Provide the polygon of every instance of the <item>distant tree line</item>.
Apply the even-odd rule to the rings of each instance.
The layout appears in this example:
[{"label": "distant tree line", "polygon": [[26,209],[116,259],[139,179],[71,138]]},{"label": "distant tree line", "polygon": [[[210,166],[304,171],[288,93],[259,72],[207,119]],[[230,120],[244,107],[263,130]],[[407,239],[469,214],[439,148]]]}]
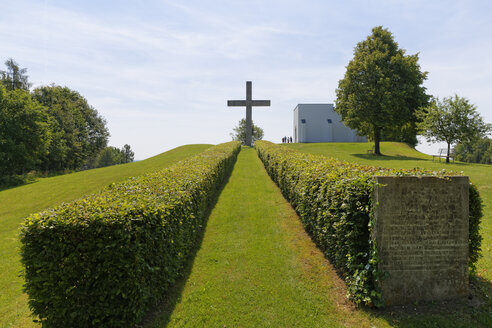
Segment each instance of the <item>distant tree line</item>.
[{"label": "distant tree line", "polygon": [[48,173],[53,173],[78,170],[129,162],[133,161],[133,153],[128,144],[121,150],[107,146],[109,134],[105,119],[98,113],[96,109],[89,105],[86,99],[76,91],[56,85],[43,86],[36,88],[31,92],[26,69],[22,68],[12,59],[5,61],[6,70],[0,71],[0,184],[13,177],[21,177],[27,173],[33,171]]},{"label": "distant tree line", "polygon": [[455,154],[455,159],[460,161],[474,163],[488,164],[492,164],[492,140],[487,137],[479,139],[475,142],[469,142],[459,143],[455,146],[454,150]]}]

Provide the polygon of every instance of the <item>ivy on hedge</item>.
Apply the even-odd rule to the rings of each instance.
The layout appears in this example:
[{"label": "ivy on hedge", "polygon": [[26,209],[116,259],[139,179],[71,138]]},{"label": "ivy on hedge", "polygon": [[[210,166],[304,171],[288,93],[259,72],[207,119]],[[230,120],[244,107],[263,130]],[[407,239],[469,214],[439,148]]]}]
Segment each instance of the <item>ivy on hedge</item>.
[{"label": "ivy on hedge", "polygon": [[21,238],[22,245],[21,254],[24,267],[25,287],[33,313],[39,317],[43,327],[130,327],[140,321],[150,306],[161,299],[166,291],[180,275],[187,256],[195,243],[208,211],[221,185],[232,169],[240,149],[240,142],[230,142],[213,147],[198,155],[163,170],[111,185],[101,192],[28,217],[22,227]]},{"label": "ivy on hedge", "polygon": [[[430,176],[445,177],[446,171],[428,172],[421,169],[408,170],[379,168],[341,161],[323,156],[303,153],[265,141],[255,141],[255,148],[268,173],[297,212],[307,232],[345,279],[349,297],[357,303],[378,306],[384,306],[378,281],[383,278],[378,270],[378,260],[376,246],[371,239],[372,216],[373,212],[372,193],[376,184],[374,176],[392,175],[397,176]],[[481,237],[479,233],[479,226],[482,215],[482,203],[476,187],[470,183],[470,199],[469,262],[470,272],[475,273],[475,266],[480,254]]]}]

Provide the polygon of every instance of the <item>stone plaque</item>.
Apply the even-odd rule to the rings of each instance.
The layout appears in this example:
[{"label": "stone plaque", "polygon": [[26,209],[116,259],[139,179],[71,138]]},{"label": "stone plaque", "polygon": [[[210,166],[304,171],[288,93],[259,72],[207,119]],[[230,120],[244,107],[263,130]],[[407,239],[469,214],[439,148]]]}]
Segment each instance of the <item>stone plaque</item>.
[{"label": "stone plaque", "polygon": [[383,297],[387,305],[397,305],[421,301],[444,300],[468,295],[468,266],[469,184],[468,177],[452,177],[445,179],[430,177],[376,177],[376,183],[383,185],[375,188],[374,194],[375,204],[375,224],[372,237],[376,242],[380,262],[378,268],[389,276],[381,282]]}]

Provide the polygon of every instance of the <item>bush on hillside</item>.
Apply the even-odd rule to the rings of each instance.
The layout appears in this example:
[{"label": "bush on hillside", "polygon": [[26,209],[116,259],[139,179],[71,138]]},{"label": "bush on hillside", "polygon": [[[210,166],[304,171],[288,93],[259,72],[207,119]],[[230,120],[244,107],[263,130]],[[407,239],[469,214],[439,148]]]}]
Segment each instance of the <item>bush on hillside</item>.
[{"label": "bush on hillside", "polygon": [[[394,175],[399,176],[443,176],[444,172],[427,172],[419,169],[409,170],[398,170],[359,165],[321,156],[303,153],[265,141],[257,141],[254,145],[267,171],[297,212],[307,232],[345,279],[349,295],[355,302],[378,306],[382,306],[383,302],[379,283],[382,273],[378,271],[378,260],[376,248],[371,239],[372,215],[374,207],[372,200],[372,193],[376,184],[374,176]],[[469,267],[473,273],[480,253],[481,238],[479,234],[479,226],[482,213],[481,199],[474,185],[470,185]]]},{"label": "bush on hillside", "polygon": [[203,225],[208,211],[222,183],[230,173],[240,150],[240,142],[229,142],[211,148],[200,154],[161,171],[130,179],[110,186],[102,192],[28,217],[22,227],[21,239],[22,245],[21,254],[30,308],[40,319],[44,327],[132,327],[140,320],[152,304],[160,300],[168,289],[177,279]]}]

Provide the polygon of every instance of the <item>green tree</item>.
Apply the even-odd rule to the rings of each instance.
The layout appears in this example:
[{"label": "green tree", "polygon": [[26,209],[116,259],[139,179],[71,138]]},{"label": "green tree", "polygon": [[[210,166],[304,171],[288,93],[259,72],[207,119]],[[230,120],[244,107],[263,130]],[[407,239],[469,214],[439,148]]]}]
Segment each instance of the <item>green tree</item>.
[{"label": "green tree", "polygon": [[27,69],[23,68],[21,69],[17,63],[11,58],[4,62],[8,69],[4,71],[0,71],[0,81],[8,91],[10,91],[18,89],[29,90],[31,85],[28,81],[28,76],[26,75]]},{"label": "green tree", "polygon": [[96,109],[89,105],[86,99],[77,92],[65,87],[52,85],[36,88],[33,92],[34,98],[48,108],[48,112],[52,121],[52,134],[53,136],[48,155],[43,159],[43,169],[49,171],[57,171],[67,169],[75,170],[85,166],[90,167],[102,149],[106,147],[109,135],[105,120],[98,113]]},{"label": "green tree", "polygon": [[122,149],[121,151],[123,154],[123,163],[129,163],[134,161],[134,153],[131,149],[131,148],[129,144],[125,144]]},{"label": "green tree", "polygon": [[101,151],[97,157],[95,163],[95,167],[103,167],[108,166],[125,163],[124,155],[123,151],[117,148],[112,146],[108,146]]},{"label": "green tree", "polygon": [[402,126],[392,127],[385,127],[381,134],[381,141],[393,141],[406,143],[412,147],[415,147],[418,143],[417,135],[418,131],[416,125],[416,121],[413,120]]},{"label": "green tree", "polygon": [[[239,141],[244,145],[246,144],[246,120],[242,118],[239,122],[238,126],[233,129],[233,133],[230,133],[232,140]],[[264,137],[264,133],[263,129],[257,126],[252,122],[252,142],[253,144],[256,140],[260,140]]]},{"label": "green tree", "polygon": [[341,116],[345,124],[373,140],[375,144],[375,153],[380,155],[380,143],[383,135],[393,137],[402,133],[416,133],[416,122],[415,111],[428,103],[429,97],[426,93],[426,89],[422,84],[426,78],[427,72],[421,72],[418,62],[418,54],[412,55],[405,55],[405,50],[399,48],[392,35],[388,30],[380,26],[372,29],[372,34],[365,40],[357,44],[354,50],[354,57],[348,64],[344,78],[340,80],[336,92],[337,96],[335,109]]},{"label": "green tree", "polygon": [[491,131],[491,125],[484,122],[480,115],[476,110],[476,106],[472,105],[466,98],[458,97],[455,93],[454,97],[445,97],[442,101],[437,98],[433,99],[429,106],[420,110],[417,114],[420,120],[418,127],[421,134],[426,138],[428,142],[447,142],[447,151],[446,162],[449,163],[449,156],[451,145],[455,143],[471,143],[476,141]]},{"label": "green tree", "polygon": [[36,166],[47,153],[50,141],[50,130],[46,108],[33,99],[28,91],[21,89],[11,91],[7,91],[5,87],[0,85],[0,176],[4,176],[20,175],[36,168]]}]

